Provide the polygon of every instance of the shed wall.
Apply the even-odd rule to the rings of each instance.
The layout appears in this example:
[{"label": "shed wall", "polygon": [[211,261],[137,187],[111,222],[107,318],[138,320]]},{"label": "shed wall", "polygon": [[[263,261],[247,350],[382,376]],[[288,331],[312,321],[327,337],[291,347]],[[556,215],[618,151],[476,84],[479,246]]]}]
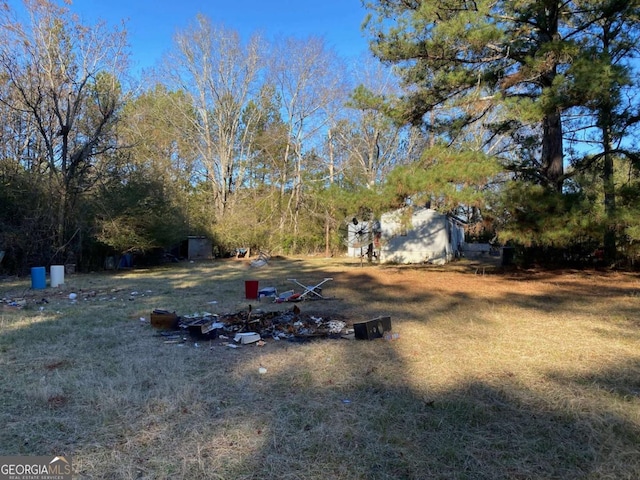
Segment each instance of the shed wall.
[{"label": "shed wall", "polygon": [[188,260],[193,260],[212,259],[212,243],[209,239],[205,238],[188,238]]},{"label": "shed wall", "polygon": [[443,264],[453,259],[460,246],[464,241],[464,232],[461,226],[451,218],[432,209],[419,209],[414,211],[410,218],[403,222],[403,210],[382,214],[380,223],[381,231],[381,241],[380,260],[384,263],[422,263],[426,262]]}]

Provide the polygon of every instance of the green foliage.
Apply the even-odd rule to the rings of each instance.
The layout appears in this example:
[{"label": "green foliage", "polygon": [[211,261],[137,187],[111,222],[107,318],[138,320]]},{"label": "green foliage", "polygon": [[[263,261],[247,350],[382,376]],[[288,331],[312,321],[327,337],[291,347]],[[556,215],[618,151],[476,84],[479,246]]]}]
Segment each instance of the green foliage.
[{"label": "green foliage", "polygon": [[[523,182],[509,182],[498,207],[504,214],[499,230],[500,241],[529,248],[528,259],[539,263],[575,261],[585,266],[595,261],[602,262],[609,266],[635,262],[640,254],[640,173],[629,160],[617,156],[614,175],[616,206],[614,213],[606,212],[600,162],[594,161],[590,166],[574,173],[569,190],[561,195],[539,185]],[[617,239],[618,256],[614,258],[594,258],[594,252],[603,250],[603,240],[607,231],[613,231]]]},{"label": "green foliage", "polygon": [[[409,89],[396,106],[396,115],[408,122],[419,123],[449,139],[454,139],[477,120],[484,117],[487,126],[512,138],[510,161],[515,167],[520,161],[525,169],[535,166],[536,174],[527,177],[561,191],[563,180],[562,114],[579,105],[583,106],[597,98],[602,99],[611,86],[625,81],[625,72],[605,61],[605,68],[599,68],[601,55],[594,50],[592,38],[598,38],[600,25],[623,25],[617,30],[628,44],[633,35],[624,35],[637,21],[637,2],[572,2],[494,1],[483,0],[471,3],[372,1],[364,3],[372,13],[367,25],[373,39],[371,48],[380,59],[394,64]],[[520,138],[538,137],[539,150],[527,151],[517,148]],[[535,162],[521,157],[524,152],[536,156]],[[494,112],[495,118],[487,118],[488,112]]]},{"label": "green foliage", "polygon": [[[398,206],[428,203],[441,211],[456,212],[471,222],[469,233],[486,239],[500,226],[500,239],[546,251],[565,248],[585,251],[603,245],[616,246],[631,258],[640,244],[637,154],[630,139],[639,118],[631,57],[637,49],[639,1],[433,1],[365,0],[371,14],[366,25],[372,35],[372,51],[399,76],[390,80],[388,70],[369,71],[363,64],[350,96],[341,83],[342,67],[318,39],[289,39],[266,48],[255,38],[245,44],[234,31],[216,27],[201,16],[195,28],[177,36],[175,63],[164,70],[164,77],[133,99],[121,82],[124,32],[78,25],[65,8],[44,2],[30,2],[36,22],[32,30],[7,20],[0,69],[0,114],[6,120],[0,128],[0,249],[12,250],[12,267],[58,259],[96,242],[118,252],[169,247],[190,234],[207,234],[223,251],[245,246],[277,253],[338,252],[342,245],[341,231],[349,217],[372,218]],[[98,52],[88,38],[104,39]],[[580,141],[595,152],[585,157]]]},{"label": "green foliage", "polygon": [[97,213],[95,225],[96,231],[95,238],[102,243],[111,247],[115,252],[122,253],[132,251],[139,251],[146,252],[158,247],[163,247],[177,244],[187,236],[188,232],[186,220],[182,213],[163,196],[163,186],[160,182],[145,179],[131,181],[121,185],[113,185],[103,193],[100,200],[102,207]]},{"label": "green foliage", "polygon": [[598,246],[602,247],[603,232],[609,229],[615,233],[617,241],[618,258],[608,259],[610,264],[619,263],[624,259],[628,262],[635,262],[640,254],[640,172],[633,162],[623,157],[615,157],[615,172],[613,176],[615,188],[615,211],[607,212],[604,199],[605,194],[602,188],[602,182],[600,172],[601,167],[598,163],[592,164],[591,168],[582,170],[576,174],[575,178],[580,186],[582,194],[586,197],[591,205],[590,215],[599,228],[594,235],[598,242]]},{"label": "green foliage", "polygon": [[489,201],[492,190],[501,175],[503,169],[496,159],[484,153],[468,149],[442,146],[435,146],[424,151],[421,161],[408,166],[398,167],[389,176],[385,185],[386,196],[392,200],[391,205],[400,206],[410,199],[415,204],[430,203],[434,207],[450,212],[462,206],[483,210]]},{"label": "green foliage", "polygon": [[[371,13],[366,25],[372,37],[372,49],[380,59],[395,65],[408,90],[393,104],[395,118],[418,125],[460,150],[492,152],[512,173],[500,203],[491,204],[483,193],[499,199],[495,183],[482,184],[482,177],[500,178],[496,170],[483,171],[491,162],[453,162],[440,152],[430,161],[396,170],[390,178],[386,189],[400,201],[412,195],[420,201],[429,196],[450,207],[458,202],[476,207],[485,203],[502,226],[501,239],[544,248],[567,248],[583,241],[584,245],[603,244],[611,260],[615,253],[615,235],[624,240],[633,231],[627,209],[617,212],[627,190],[614,186],[614,154],[638,158],[627,141],[640,118],[632,87],[632,57],[637,51],[640,22],[640,1],[582,2],[487,1],[469,2],[409,2],[384,0],[364,2]],[[601,146],[602,152],[583,159],[580,142]],[[575,174],[585,168],[603,183],[582,183],[586,179]],[[565,173],[565,153],[575,156],[570,161],[579,168]],[[469,134],[473,130],[480,143],[469,149]],[[563,143],[571,139],[571,150]],[[481,121],[485,131],[476,130]],[[591,160],[602,156],[604,163]]]},{"label": "green foliage", "polygon": [[509,222],[500,229],[499,237],[502,242],[511,242],[525,246],[563,247],[585,238],[597,239],[601,232],[601,224],[598,218],[593,216],[593,204],[583,193],[562,194],[538,185],[521,182],[512,182],[506,187],[503,199],[505,209],[510,212]]},{"label": "green foliage", "polygon": [[51,249],[51,237],[55,224],[46,206],[51,199],[46,184],[39,182],[34,182],[28,172],[21,170],[10,172],[8,162],[0,160],[0,250],[5,251],[5,256],[0,266],[0,270],[25,274],[30,266],[39,265],[47,265],[53,253]]},{"label": "green foliage", "polygon": [[386,107],[385,98],[384,96],[373,92],[363,84],[359,84],[350,95],[350,100],[347,101],[345,105],[348,108],[363,110],[384,111]]},{"label": "green foliage", "polygon": [[223,252],[233,252],[237,248],[250,248],[254,251],[260,250],[271,251],[275,246],[272,218],[269,214],[265,202],[250,196],[234,198],[234,209],[215,222],[210,224],[207,232],[208,236],[215,238],[218,246]]},{"label": "green foliage", "polygon": [[[107,31],[104,24],[82,25],[76,15],[71,15],[68,6],[46,1],[24,3],[26,21],[22,24],[7,3],[3,4],[0,22],[0,69],[3,125],[0,129],[0,161],[11,173],[9,191],[26,184],[33,200],[16,206],[30,219],[39,219],[33,225],[19,224],[20,235],[32,237],[28,251],[14,267],[20,272],[34,261],[45,263],[62,262],[79,255],[87,223],[82,213],[94,188],[104,177],[99,165],[101,158],[116,148],[116,126],[124,99],[120,82],[126,62],[126,33],[118,29]],[[25,251],[18,240],[14,238],[6,248]]]}]

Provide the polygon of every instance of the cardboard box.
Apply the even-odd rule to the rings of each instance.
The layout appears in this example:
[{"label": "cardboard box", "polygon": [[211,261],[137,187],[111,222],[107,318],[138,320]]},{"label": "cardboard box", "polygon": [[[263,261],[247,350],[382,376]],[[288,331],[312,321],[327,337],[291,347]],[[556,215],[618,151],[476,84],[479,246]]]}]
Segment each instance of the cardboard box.
[{"label": "cardboard box", "polygon": [[362,340],[370,340],[383,337],[385,332],[391,332],[391,319],[388,315],[384,317],[378,317],[374,319],[363,322],[355,323],[353,325],[355,338]]},{"label": "cardboard box", "polygon": [[177,329],[178,325],[179,318],[175,312],[169,312],[165,310],[155,310],[151,313],[150,322],[152,327],[163,330],[168,330]]}]

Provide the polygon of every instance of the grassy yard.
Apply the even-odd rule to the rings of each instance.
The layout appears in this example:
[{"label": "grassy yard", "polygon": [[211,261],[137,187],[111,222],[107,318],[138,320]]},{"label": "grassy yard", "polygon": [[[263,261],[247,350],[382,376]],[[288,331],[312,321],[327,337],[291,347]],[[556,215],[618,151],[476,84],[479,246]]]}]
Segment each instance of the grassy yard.
[{"label": "grassy yard", "polygon": [[[66,276],[63,287],[31,291],[29,278],[0,280],[0,348],[0,455],[69,455],[80,479],[640,479],[640,278],[635,274],[583,272],[484,273],[460,262],[447,267],[361,266],[358,261],[313,259],[274,259],[264,268],[251,269],[244,259],[177,264],[155,269]],[[246,309],[287,310],[293,305],[250,301],[244,299],[244,280],[256,279],[281,291],[296,287],[288,278],[313,285],[327,276],[335,278],[322,290],[327,299],[296,303],[303,312],[338,316],[352,323],[390,314],[397,341],[328,339],[299,343],[267,339],[265,346],[248,345],[234,350],[214,342],[167,344],[148,323],[151,310],[162,307],[183,315],[199,312],[228,313]],[[20,309],[7,302],[21,297],[27,302]]]}]

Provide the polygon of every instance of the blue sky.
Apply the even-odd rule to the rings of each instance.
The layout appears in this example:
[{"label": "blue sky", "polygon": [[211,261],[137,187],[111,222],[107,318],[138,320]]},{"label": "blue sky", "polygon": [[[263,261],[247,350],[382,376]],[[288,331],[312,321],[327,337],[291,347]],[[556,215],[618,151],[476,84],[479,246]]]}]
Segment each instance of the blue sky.
[{"label": "blue sky", "polygon": [[333,48],[342,56],[346,58],[359,56],[367,51],[367,44],[360,27],[366,13],[359,0],[325,0],[308,2],[288,0],[136,0],[74,0],[70,10],[80,15],[83,21],[90,24],[101,18],[112,26],[126,19],[132,52],[132,67],[137,68],[151,67],[171,46],[174,33],[183,29],[193,22],[198,13],[203,13],[215,23],[221,23],[240,32],[243,39],[248,39],[252,33],[260,32],[267,38],[278,36],[291,36],[305,38],[311,35],[324,37],[329,47]]}]

